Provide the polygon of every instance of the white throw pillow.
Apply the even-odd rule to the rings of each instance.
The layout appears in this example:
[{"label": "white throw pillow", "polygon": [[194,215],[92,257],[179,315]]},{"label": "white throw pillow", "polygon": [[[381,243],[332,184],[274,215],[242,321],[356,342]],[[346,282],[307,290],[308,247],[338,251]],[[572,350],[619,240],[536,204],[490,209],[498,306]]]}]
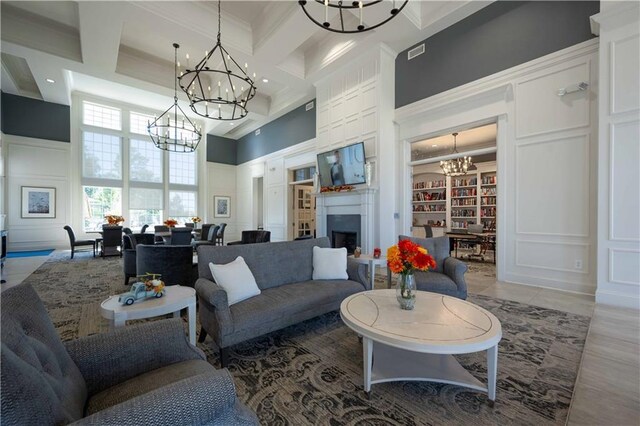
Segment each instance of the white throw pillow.
[{"label": "white throw pillow", "polygon": [[238,256],[235,260],[227,264],[218,264],[208,263],[215,282],[227,292],[228,304],[229,306],[252,297],[259,295],[261,292],[251,271],[242,257]]},{"label": "white throw pillow", "polygon": [[313,273],[312,278],[315,280],[344,280],[348,279],[347,268],[347,251],[345,247],[336,249],[330,248],[322,248],[315,246],[313,248]]}]

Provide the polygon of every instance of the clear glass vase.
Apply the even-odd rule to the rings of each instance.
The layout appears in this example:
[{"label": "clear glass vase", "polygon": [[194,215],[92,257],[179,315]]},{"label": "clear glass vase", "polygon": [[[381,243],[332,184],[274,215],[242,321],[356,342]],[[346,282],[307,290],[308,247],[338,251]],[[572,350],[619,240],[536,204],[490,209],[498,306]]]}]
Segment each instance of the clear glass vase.
[{"label": "clear glass vase", "polygon": [[416,295],[416,287],[414,275],[412,272],[405,274],[400,274],[398,277],[398,282],[396,288],[396,293],[397,299],[400,305],[401,309],[407,310],[411,310],[414,308]]}]

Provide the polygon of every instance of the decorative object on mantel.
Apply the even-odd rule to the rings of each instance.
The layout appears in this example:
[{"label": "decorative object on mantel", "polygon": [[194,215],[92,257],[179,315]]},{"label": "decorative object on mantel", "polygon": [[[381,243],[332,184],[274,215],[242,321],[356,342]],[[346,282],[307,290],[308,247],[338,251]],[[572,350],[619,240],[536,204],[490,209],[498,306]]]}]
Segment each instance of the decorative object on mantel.
[{"label": "decorative object on mantel", "polygon": [[144,300],[148,298],[160,298],[166,293],[165,284],[161,279],[160,281],[161,274],[154,274],[148,273],[138,277],[141,281],[133,283],[129,292],[124,293],[119,296],[118,301],[123,305],[131,305],[138,300]]},{"label": "decorative object on mantel", "polygon": [[[459,176],[466,175],[468,170],[471,170],[472,162],[470,156],[463,156],[465,157],[460,157],[443,161],[440,162],[440,166],[443,170],[443,174],[447,176]],[[454,145],[452,154],[458,154],[457,147],[456,149],[457,141],[457,137],[458,133],[456,132],[452,134],[454,138]]]},{"label": "decorative object on mantel", "polygon": [[394,274],[399,274],[399,278],[396,291],[396,296],[401,308],[405,310],[411,310],[414,308],[416,295],[416,286],[414,274],[415,270],[425,271],[436,266],[434,258],[429,254],[425,248],[409,240],[401,240],[398,244],[390,247],[387,251],[387,266]]},{"label": "decorative object on mantel", "polygon": [[[357,1],[327,0],[312,0],[308,2],[304,0],[297,1],[309,19],[321,28],[334,32],[348,34],[365,32],[376,28],[386,23],[398,15],[408,2],[408,0],[398,0],[397,3],[401,3],[400,8],[396,7],[396,0],[388,1],[377,0]],[[372,15],[382,12],[386,14],[385,10],[379,11],[386,6],[391,6],[388,12],[388,16],[380,22],[374,24],[366,25],[369,21],[364,19],[364,9],[371,7]],[[332,27],[330,20],[330,10],[337,10],[339,17],[339,25]],[[313,15],[318,16],[315,19]],[[375,8],[379,10],[373,10]]]},{"label": "decorative object on mantel", "polygon": [[178,44],[174,43],[174,103],[158,117],[155,117],[153,122],[148,122],[147,126],[147,130],[155,146],[160,149],[168,151],[181,152],[191,152],[195,151],[202,137],[202,128],[195,125],[184,112],[178,104],[177,89],[177,77],[178,67],[177,54]]},{"label": "decorative object on mantel", "polygon": [[366,185],[369,187],[371,187],[372,183],[372,165],[370,162],[366,162],[365,165],[365,175]]},{"label": "decorative object on mantel", "polygon": [[335,186],[332,186],[322,187],[320,191],[321,193],[330,192],[348,192],[353,190],[356,188],[352,185],[339,185]]},{"label": "decorative object on mantel", "polygon": [[168,226],[169,227],[175,227],[178,223],[178,221],[174,219],[170,218],[169,218],[164,221],[164,225]]},{"label": "decorative object on mantel", "polygon": [[[188,96],[191,108],[196,114],[211,119],[229,121],[244,118],[248,112],[246,103],[256,95],[256,87],[254,81],[256,76],[253,72],[253,79],[249,77],[248,64],[244,64],[243,69],[221,44],[221,11],[220,0],[218,0],[218,25],[217,42],[211,51],[206,51],[203,59],[195,65],[194,69],[189,69],[189,55],[185,56],[187,60],[185,72],[180,72],[178,79],[180,87]],[[219,54],[214,57],[215,52]]]},{"label": "decorative object on mantel", "polygon": [[361,247],[356,247],[354,251],[354,257],[356,258],[360,258],[362,252]]},{"label": "decorative object on mantel", "polygon": [[122,217],[123,216],[117,215],[109,214],[104,217],[109,225],[118,225],[126,220]]},{"label": "decorative object on mantel", "polygon": [[198,228],[197,227],[197,224],[201,222],[202,221],[200,217],[196,216],[195,216],[190,219],[191,221],[194,225],[194,229]]}]

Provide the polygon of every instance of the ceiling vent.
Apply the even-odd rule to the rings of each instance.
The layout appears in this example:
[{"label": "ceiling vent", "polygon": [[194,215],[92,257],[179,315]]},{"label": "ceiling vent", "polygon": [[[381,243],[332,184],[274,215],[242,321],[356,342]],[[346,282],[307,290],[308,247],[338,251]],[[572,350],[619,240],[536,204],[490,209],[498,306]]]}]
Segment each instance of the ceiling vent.
[{"label": "ceiling vent", "polygon": [[256,136],[260,135],[261,131],[261,129],[257,129],[256,131],[255,129],[255,136]]},{"label": "ceiling vent", "polygon": [[425,52],[425,47],[424,43],[408,51],[408,60],[414,59],[415,57],[419,56]]},{"label": "ceiling vent", "polygon": [[308,111],[314,108],[314,101],[312,101],[308,103],[305,106],[305,110]]}]

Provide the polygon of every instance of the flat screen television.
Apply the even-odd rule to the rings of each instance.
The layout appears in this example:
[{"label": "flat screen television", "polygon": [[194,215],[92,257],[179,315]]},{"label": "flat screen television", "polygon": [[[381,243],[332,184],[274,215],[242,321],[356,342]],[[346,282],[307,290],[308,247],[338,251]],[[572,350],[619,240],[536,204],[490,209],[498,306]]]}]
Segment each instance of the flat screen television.
[{"label": "flat screen television", "polygon": [[365,154],[363,141],[354,144],[324,152],[317,155],[318,170],[321,187],[325,187],[343,185],[353,185],[366,183],[365,172]]}]

